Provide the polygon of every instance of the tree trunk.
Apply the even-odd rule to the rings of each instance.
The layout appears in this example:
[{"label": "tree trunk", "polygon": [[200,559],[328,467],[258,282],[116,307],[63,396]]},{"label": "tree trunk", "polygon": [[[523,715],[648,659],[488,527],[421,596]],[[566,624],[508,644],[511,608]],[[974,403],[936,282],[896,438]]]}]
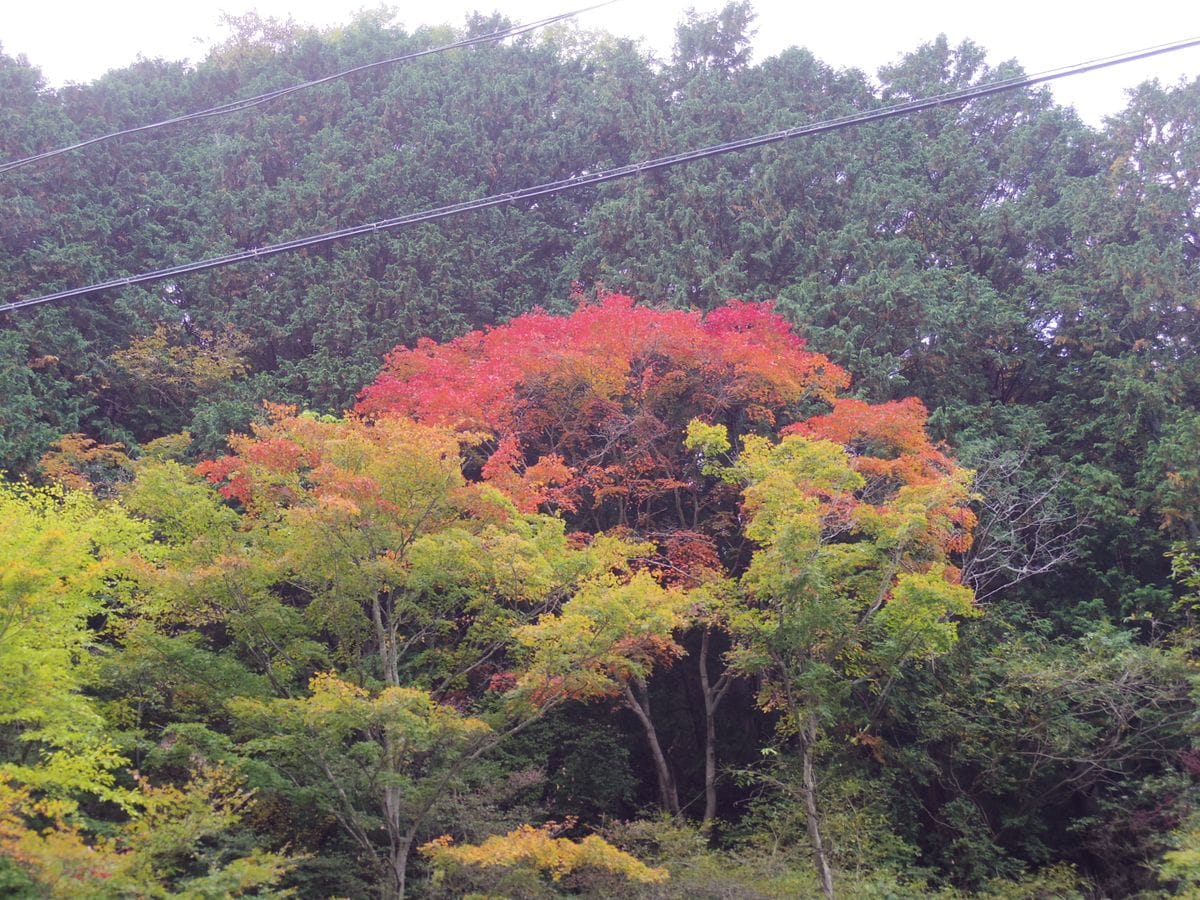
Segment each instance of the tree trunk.
[{"label": "tree trunk", "polygon": [[699,670],[705,710],[705,766],[704,775],[705,807],[703,821],[705,827],[709,827],[716,816],[717,804],[716,780],[717,774],[715,713],[724,696],[731,679],[727,670],[714,684],[710,679],[708,665],[711,629],[706,628],[702,636],[699,657]]},{"label": "tree trunk", "polygon": [[814,747],[816,740],[816,723],[810,718],[805,725],[800,736],[803,772],[802,781],[802,795],[805,806],[807,832],[812,846],[815,868],[820,879],[823,893],[827,900],[834,900],[833,877],[820,829],[820,821],[817,803],[817,785],[814,764]]},{"label": "tree trunk", "polygon": [[662,808],[673,816],[679,816],[681,812],[676,785],[667,760],[662,750],[650,712],[649,697],[645,682],[639,678],[633,679],[638,688],[638,695],[635,695],[629,684],[624,685],[623,693],[626,705],[633,711],[641,723],[645,732],[655,767]]},{"label": "tree trunk", "polygon": [[394,847],[389,858],[388,883],[384,886],[382,892],[385,900],[404,900],[406,889],[406,876],[407,860],[411,841],[405,841]]},{"label": "tree trunk", "polygon": [[384,900],[404,900],[406,892],[406,875],[407,863],[411,847],[415,836],[415,832],[410,831],[401,840],[394,842],[388,855],[382,881],[379,890],[380,897]]},{"label": "tree trunk", "polygon": [[716,816],[717,804],[716,779],[716,747],[715,710],[706,695],[705,767],[704,776],[705,804],[703,820],[704,827],[709,827]]},{"label": "tree trunk", "polygon": [[[409,852],[415,836],[416,822],[405,823],[405,819],[413,817],[405,815],[404,800],[400,788],[394,785],[382,786],[381,798],[388,841],[388,848],[384,865],[385,871],[380,893],[387,900],[403,900],[406,887],[406,871]],[[394,758],[395,749],[390,738],[384,735],[385,754],[389,758]]]},{"label": "tree trunk", "polygon": [[398,662],[398,650],[395,632],[390,625],[390,617],[385,609],[380,597],[376,596],[372,599],[371,610],[371,615],[376,634],[385,682],[390,687],[399,686]]}]

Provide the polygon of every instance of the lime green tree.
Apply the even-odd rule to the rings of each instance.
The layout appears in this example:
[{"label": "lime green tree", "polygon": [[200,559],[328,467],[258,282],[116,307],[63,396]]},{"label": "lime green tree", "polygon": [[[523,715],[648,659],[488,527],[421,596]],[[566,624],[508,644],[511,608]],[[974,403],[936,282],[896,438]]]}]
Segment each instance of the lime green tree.
[{"label": "lime green tree", "polygon": [[146,545],[147,529],[118,509],[102,505],[87,493],[0,483],[0,627],[0,765],[0,778],[33,791],[35,796],[56,802],[56,809],[69,813],[85,795],[124,803],[126,796],[117,786],[112,771],[123,762],[97,705],[83,692],[96,680],[96,659],[103,649],[91,622],[115,612],[128,597],[133,585],[123,570],[123,556]]},{"label": "lime green tree", "polygon": [[747,436],[733,465],[724,468],[717,460],[730,448],[724,427],[692,422],[687,443],[705,458],[707,471],[743,483],[747,537],[758,546],[742,579],[743,606],[727,614],[735,645],[728,658],[735,671],[759,677],[759,706],[778,715],[779,738],[794,747],[802,771],[797,792],[804,807],[809,841],[824,894],[833,897],[833,874],[821,827],[815,759],[824,734],[833,727],[850,727],[865,741],[903,666],[946,653],[957,640],[957,619],[978,615],[970,589],[962,585],[949,554],[969,547],[973,518],[967,506],[969,475],[933,446],[926,435],[924,408],[914,401],[872,406],[855,400],[837,400],[831,412],[787,429],[779,444],[759,436]]},{"label": "lime green tree", "polygon": [[234,827],[250,797],[236,771],[199,770],[181,786],[153,786],[130,769],[117,724],[95,695],[123,624],[142,603],[140,571],[154,554],[148,527],[114,504],[99,502],[90,492],[0,483],[0,639],[0,681],[6,686],[0,697],[0,855],[32,877],[35,892],[51,896],[236,896],[274,883],[289,868],[285,855],[259,851],[224,853],[200,845]]}]

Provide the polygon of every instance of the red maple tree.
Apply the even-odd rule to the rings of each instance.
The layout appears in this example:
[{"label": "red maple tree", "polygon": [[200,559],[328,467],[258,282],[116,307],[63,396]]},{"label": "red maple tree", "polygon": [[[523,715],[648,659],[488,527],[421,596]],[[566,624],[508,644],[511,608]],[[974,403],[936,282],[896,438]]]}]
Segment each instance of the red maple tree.
[{"label": "red maple tree", "polygon": [[527,511],[543,505],[569,513],[588,532],[626,526],[646,535],[696,528],[701,508],[708,506],[694,456],[683,449],[685,425],[693,418],[726,425],[731,434],[773,430],[798,418],[812,401],[830,402],[849,381],[847,374],[821,354],[811,352],[770,304],[732,301],[706,315],[639,305],[627,296],[611,294],[564,317],[536,310],[490,330],[473,332],[442,345],[428,340],[390,353],[380,378],[362,392],[357,413],[372,418],[400,415],[469,432],[482,432],[489,440],[480,475],[510,495]]}]

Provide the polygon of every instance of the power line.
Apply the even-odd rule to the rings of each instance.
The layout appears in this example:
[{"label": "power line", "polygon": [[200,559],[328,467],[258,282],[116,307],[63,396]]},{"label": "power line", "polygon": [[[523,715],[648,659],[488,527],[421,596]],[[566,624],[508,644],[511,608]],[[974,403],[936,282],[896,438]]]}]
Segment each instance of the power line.
[{"label": "power line", "polygon": [[99,143],[172,125],[177,125],[238,112],[255,107],[293,93],[377,68],[413,60],[428,55],[495,42],[539,29],[618,2],[618,0],[607,0],[594,5],[467,39],[366,64],[316,79],[164,120],[106,134],[63,147],[45,151],[28,157],[0,163],[0,175],[20,167],[52,158]]},{"label": "power line", "polygon": [[815,123],[808,124],[684,152],[477,199],[246,250],[227,255],[118,278],[0,305],[0,313],[48,302],[72,298],[104,290],[142,284],[275,255],[345,239],[432,221],[467,212],[500,206],[595,185],[724,154],[897,117],[950,104],[959,103],[1180,50],[1200,46],[1200,36],[1181,41],[1055,69],[1034,75],[1020,76]]}]

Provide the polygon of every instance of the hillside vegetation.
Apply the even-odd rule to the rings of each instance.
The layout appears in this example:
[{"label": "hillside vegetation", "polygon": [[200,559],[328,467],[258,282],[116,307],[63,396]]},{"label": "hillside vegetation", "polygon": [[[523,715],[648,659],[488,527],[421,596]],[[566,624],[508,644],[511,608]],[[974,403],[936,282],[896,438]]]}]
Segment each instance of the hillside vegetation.
[{"label": "hillside vegetation", "polygon": [[[1195,746],[1200,519],[1200,80],[1137,88],[1125,109],[1094,130],[1042,89],[1015,91],[551,196],[140,286],[0,314],[0,893],[20,897],[422,896],[843,897],[1151,897],[1200,893],[1200,748]],[[870,77],[829,67],[802,48],[752,63],[750,5],[733,2],[717,15],[686,17],[669,62],[610,35],[565,26],[377,68],[224,116],[130,135],[0,173],[0,298],[9,301],[517,189],[1013,76],[976,44],[933,40]],[[375,12],[326,32],[247,17],[197,66],[147,59],[88,84],[48,89],[34,64],[0,54],[0,162],[504,27],[498,16],[409,33]]]}]

